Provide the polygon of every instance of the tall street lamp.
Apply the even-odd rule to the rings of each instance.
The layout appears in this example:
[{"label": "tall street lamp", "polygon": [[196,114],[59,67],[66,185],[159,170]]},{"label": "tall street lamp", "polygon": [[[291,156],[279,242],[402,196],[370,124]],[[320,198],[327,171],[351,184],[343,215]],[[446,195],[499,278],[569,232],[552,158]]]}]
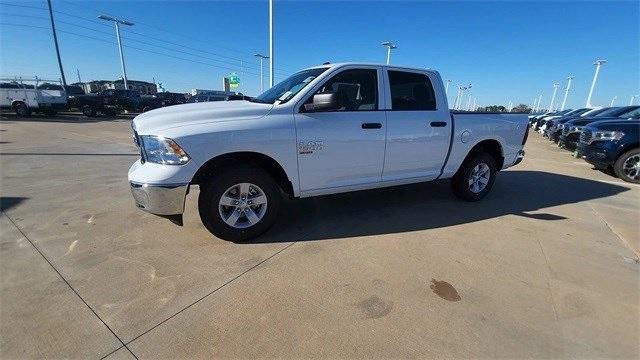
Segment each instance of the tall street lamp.
[{"label": "tall street lamp", "polygon": [[264,91],[263,86],[263,60],[265,59],[269,59],[269,57],[258,53],[257,52],[254,56],[258,58],[259,58],[260,68],[260,89],[261,93]]},{"label": "tall street lamp", "polygon": [[594,75],[591,86],[586,103],[586,107],[592,107],[591,101],[596,82],[598,77],[601,66],[605,63],[606,63],[606,60],[599,59],[595,61],[593,65],[597,66],[596,67]]},{"label": "tall street lamp", "polygon": [[617,99],[617,96],[614,96],[611,101],[610,103],[610,107],[613,107],[614,104]]},{"label": "tall street lamp", "polygon": [[128,89],[126,70],[124,59],[120,30],[119,24],[130,26],[134,26],[134,23],[124,20],[120,20],[107,15],[100,15],[98,18],[102,20],[109,21],[113,22],[115,24],[115,28],[116,32],[120,58],[121,65],[124,84],[124,89]]},{"label": "tall street lamp", "polygon": [[574,78],[574,76],[573,75],[569,75],[567,78],[567,87],[566,85],[563,101],[560,110],[560,111],[564,110],[569,92],[571,87],[572,81]]},{"label": "tall street lamp", "polygon": [[554,107],[555,99],[557,92],[557,91],[559,87],[559,83],[554,83],[553,86],[553,93],[549,108],[549,111],[553,111]]},{"label": "tall street lamp", "polygon": [[387,48],[387,53],[386,64],[390,64],[390,60],[391,52],[392,49],[397,49],[397,46],[392,42],[383,42],[381,45]]},{"label": "tall street lamp", "polygon": [[453,80],[446,80],[446,84],[445,95],[449,96],[448,95],[448,92],[449,86],[452,81]]},{"label": "tall street lamp", "polygon": [[635,98],[640,96],[640,95],[632,95],[629,103],[629,106],[633,105]]}]

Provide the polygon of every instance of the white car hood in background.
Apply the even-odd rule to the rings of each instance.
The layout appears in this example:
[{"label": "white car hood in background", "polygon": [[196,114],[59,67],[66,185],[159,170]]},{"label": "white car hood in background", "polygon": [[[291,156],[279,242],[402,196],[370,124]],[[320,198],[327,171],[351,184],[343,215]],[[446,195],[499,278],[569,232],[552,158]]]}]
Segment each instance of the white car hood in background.
[{"label": "white car hood in background", "polygon": [[255,103],[247,101],[219,101],[213,102],[195,103],[171,106],[157,109],[141,114],[134,118],[134,127],[139,134],[157,134],[158,131],[181,126],[214,122],[223,121],[227,121],[258,118],[264,116],[272,109],[273,105],[269,104]]}]

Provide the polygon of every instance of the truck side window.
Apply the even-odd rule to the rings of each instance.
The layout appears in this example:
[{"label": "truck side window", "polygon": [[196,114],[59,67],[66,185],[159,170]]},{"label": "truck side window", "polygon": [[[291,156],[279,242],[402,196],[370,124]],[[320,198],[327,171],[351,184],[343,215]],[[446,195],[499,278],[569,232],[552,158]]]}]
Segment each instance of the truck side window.
[{"label": "truck side window", "polygon": [[410,72],[394,71],[388,71],[392,104],[392,110],[399,111],[434,110],[436,110],[436,102],[433,87],[429,78],[424,74]]},{"label": "truck side window", "polygon": [[[336,75],[327,81],[316,93],[334,92],[341,93],[344,105],[339,111],[365,111],[378,109],[378,91],[377,70],[373,69],[356,69],[352,70],[346,70]],[[311,103],[314,97],[310,97],[307,103]]]}]

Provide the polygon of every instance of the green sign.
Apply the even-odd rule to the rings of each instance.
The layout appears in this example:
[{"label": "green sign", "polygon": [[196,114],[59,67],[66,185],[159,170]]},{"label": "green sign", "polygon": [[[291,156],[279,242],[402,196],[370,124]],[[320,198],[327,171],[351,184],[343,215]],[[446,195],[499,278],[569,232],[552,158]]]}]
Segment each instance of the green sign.
[{"label": "green sign", "polygon": [[229,82],[229,86],[232,88],[236,88],[238,87],[240,83],[240,79],[238,75],[234,72],[230,74],[229,74],[228,78],[227,76]]}]

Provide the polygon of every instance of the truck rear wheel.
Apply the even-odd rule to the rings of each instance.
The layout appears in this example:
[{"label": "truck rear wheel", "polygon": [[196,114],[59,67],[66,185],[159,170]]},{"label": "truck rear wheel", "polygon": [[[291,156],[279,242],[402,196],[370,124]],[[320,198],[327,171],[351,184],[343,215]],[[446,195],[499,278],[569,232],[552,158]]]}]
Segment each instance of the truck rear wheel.
[{"label": "truck rear wheel", "polygon": [[198,202],[200,218],[207,229],[214,235],[224,240],[237,241],[243,241],[259,236],[268,230],[276,220],[281,198],[278,185],[270,174],[258,167],[246,166],[235,169],[221,172],[215,176],[206,184],[202,184]]},{"label": "truck rear wheel", "polygon": [[635,183],[640,183],[640,149],[636,148],[626,152],[619,157],[614,164],[613,169],[617,177],[625,181]]},{"label": "truck rear wheel", "polygon": [[491,155],[485,153],[481,153],[463,162],[461,167],[451,180],[451,184],[453,192],[460,199],[473,202],[478,201],[485,197],[490,191],[494,183],[497,170],[496,161]]},{"label": "truck rear wheel", "polygon": [[31,111],[25,103],[21,102],[18,102],[14,104],[14,109],[18,117],[27,117],[31,115]]}]

